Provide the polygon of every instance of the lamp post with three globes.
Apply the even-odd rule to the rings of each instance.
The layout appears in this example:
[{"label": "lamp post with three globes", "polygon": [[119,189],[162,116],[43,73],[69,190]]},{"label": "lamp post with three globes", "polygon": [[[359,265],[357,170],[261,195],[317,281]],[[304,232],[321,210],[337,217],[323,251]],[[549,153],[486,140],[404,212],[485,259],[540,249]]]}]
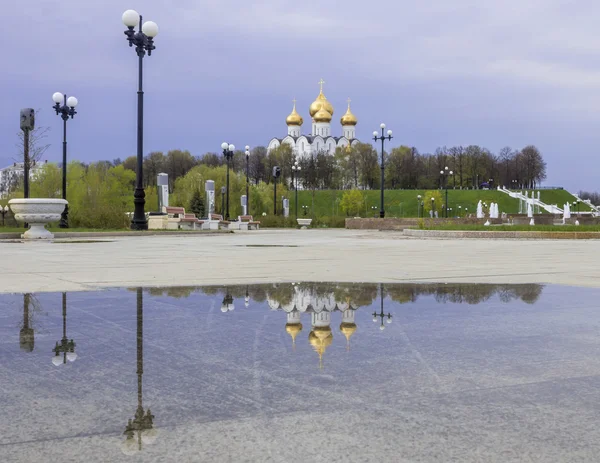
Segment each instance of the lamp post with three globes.
[{"label": "lamp post with three globes", "polygon": [[[68,97],[59,92],[55,92],[52,97],[55,104],[53,107],[57,115],[60,115],[63,121],[63,147],[62,170],[62,199],[67,200],[67,195],[66,191],[67,189],[67,122],[69,118],[73,119],[74,115],[78,113],[74,110],[78,103],[78,99],[73,96]],[[59,228],[69,228],[68,221],[68,204],[66,204],[64,210],[61,215],[61,219],[59,223]]]},{"label": "lamp post with three globes", "polygon": [[234,155],[235,146],[232,144],[228,144],[227,142],[223,142],[221,146],[223,150],[223,155],[225,156],[227,165],[226,184],[226,202],[225,215],[224,220],[229,220],[229,178],[230,162]]},{"label": "lamp post with three globes", "polygon": [[378,132],[376,131],[373,132],[373,140],[376,141],[381,140],[381,182],[380,205],[380,218],[385,218],[384,203],[384,182],[385,178],[384,155],[384,141],[393,139],[391,130],[387,130],[387,136],[384,135],[384,131],[386,126],[385,123],[381,123],[380,126],[381,132],[381,136],[378,136]]},{"label": "lamp post with three globes", "polygon": [[[137,154],[136,185],[134,195],[134,213],[131,224],[131,230],[148,230],[148,225],[145,214],[145,193],[143,183],[143,68],[143,59],[146,53],[150,56],[155,47],[154,40],[158,33],[158,27],[156,23],[149,21],[142,23],[142,16],[138,14],[135,10],[126,10],[122,16],[122,20],[128,30],[124,31],[131,48],[135,45],[135,50],[138,57],[138,82],[137,123]],[[139,29],[137,32],[133,29],[139,24]]]}]

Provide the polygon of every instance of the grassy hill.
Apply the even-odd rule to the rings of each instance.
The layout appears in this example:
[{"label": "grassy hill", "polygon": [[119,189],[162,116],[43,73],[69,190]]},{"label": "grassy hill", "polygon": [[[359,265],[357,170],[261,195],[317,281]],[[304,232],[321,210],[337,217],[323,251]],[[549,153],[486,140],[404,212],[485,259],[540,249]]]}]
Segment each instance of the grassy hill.
[{"label": "grassy hill", "polygon": [[[459,210],[459,206],[471,213],[475,213],[478,201],[481,200],[488,203],[493,202],[498,203],[500,212],[513,213],[519,213],[519,201],[507,195],[496,190],[454,190],[448,189],[448,205],[455,211]],[[314,193],[314,205],[312,191],[298,191],[298,197],[299,217],[303,214],[302,205],[309,206],[309,216],[314,211],[314,217],[335,216],[341,216],[345,215],[339,207],[339,203],[345,191],[325,190],[319,190]],[[385,203],[386,217],[417,217],[417,195],[424,196],[424,190],[385,190]],[[556,204],[561,208],[566,201],[574,202],[575,198],[565,190],[541,190],[540,200],[549,204]],[[363,192],[365,200],[364,209],[359,216],[366,217],[378,216],[380,191],[376,190],[368,190]],[[290,215],[294,216],[294,192],[290,191]],[[581,202],[579,211],[589,211],[589,208]],[[441,191],[443,200],[445,197],[445,191]]]}]

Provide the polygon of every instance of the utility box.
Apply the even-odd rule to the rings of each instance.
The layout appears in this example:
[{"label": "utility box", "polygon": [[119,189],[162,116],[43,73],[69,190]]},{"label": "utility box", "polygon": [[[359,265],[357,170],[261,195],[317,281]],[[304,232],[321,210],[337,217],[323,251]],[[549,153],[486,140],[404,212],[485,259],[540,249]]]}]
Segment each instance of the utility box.
[{"label": "utility box", "polygon": [[158,173],[157,177],[158,207],[160,212],[166,212],[164,209],[169,206],[169,199],[168,178],[168,174],[164,173]]},{"label": "utility box", "polygon": [[215,184],[213,180],[207,180],[205,183],[205,209],[207,217],[210,218],[211,214],[215,214]]},{"label": "utility box", "polygon": [[289,217],[289,199],[285,198],[283,198],[282,201],[284,216],[285,217]]},{"label": "utility box", "polygon": [[246,195],[242,195],[241,198],[241,205],[243,210],[243,214],[244,216],[247,215],[247,197]]}]

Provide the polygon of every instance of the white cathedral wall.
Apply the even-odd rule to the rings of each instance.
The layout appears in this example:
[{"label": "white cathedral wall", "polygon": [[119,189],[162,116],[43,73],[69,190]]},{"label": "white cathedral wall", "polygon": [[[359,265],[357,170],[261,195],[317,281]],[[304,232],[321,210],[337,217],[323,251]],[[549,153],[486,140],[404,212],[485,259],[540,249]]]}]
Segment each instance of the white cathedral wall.
[{"label": "white cathedral wall", "polygon": [[288,134],[289,136],[298,137],[300,136],[300,132],[301,128],[300,126],[288,126]]},{"label": "white cathedral wall", "polygon": [[331,134],[330,123],[322,122],[316,122],[315,125],[316,134],[313,135],[318,135],[324,137],[330,136]]},{"label": "white cathedral wall", "polygon": [[343,131],[343,136],[350,140],[355,138],[355,127],[353,126],[344,126],[342,127]]}]

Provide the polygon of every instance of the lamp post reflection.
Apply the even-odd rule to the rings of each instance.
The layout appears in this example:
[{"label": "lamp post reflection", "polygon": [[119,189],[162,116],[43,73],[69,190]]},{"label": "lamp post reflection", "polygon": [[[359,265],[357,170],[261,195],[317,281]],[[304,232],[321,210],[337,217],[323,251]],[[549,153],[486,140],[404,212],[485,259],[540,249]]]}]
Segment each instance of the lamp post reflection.
[{"label": "lamp post reflection", "polygon": [[247,284],[246,286],[246,291],[244,301],[245,307],[247,308],[249,307],[250,299],[249,292],[249,288]]},{"label": "lamp post reflection", "polygon": [[67,360],[73,362],[77,359],[77,355],[75,352],[76,345],[73,339],[69,340],[66,334],[67,299],[66,293],[62,293],[62,305],[63,327],[63,336],[61,340],[56,342],[56,347],[52,350],[55,354],[51,362],[56,366],[59,366],[67,363]]},{"label": "lamp post reflection", "polygon": [[122,451],[127,455],[132,455],[141,450],[143,444],[152,444],[155,440],[157,436],[157,432],[153,425],[154,416],[151,412],[149,408],[145,412],[143,406],[143,390],[142,386],[143,366],[143,289],[138,287],[137,292],[137,382],[138,388],[137,392],[138,404],[133,420],[129,419],[124,432],[126,439],[122,444]]},{"label": "lamp post reflection", "polygon": [[29,292],[23,295],[23,326],[20,331],[20,336],[19,340],[21,349],[27,352],[32,352],[34,348],[35,339],[34,338],[34,331],[30,324],[30,308],[32,296]]},{"label": "lamp post reflection", "polygon": [[383,288],[382,284],[379,285],[380,301],[380,313],[374,312],[373,315],[373,322],[377,322],[378,317],[381,321],[380,330],[384,330],[385,329],[384,320],[385,318],[387,322],[389,325],[392,321],[392,317],[391,313],[386,314],[384,313],[383,304]]},{"label": "lamp post reflection", "polygon": [[227,292],[222,302],[221,311],[224,313],[228,312],[233,311],[235,307],[234,304],[234,300],[232,296],[230,295],[228,291]]}]

